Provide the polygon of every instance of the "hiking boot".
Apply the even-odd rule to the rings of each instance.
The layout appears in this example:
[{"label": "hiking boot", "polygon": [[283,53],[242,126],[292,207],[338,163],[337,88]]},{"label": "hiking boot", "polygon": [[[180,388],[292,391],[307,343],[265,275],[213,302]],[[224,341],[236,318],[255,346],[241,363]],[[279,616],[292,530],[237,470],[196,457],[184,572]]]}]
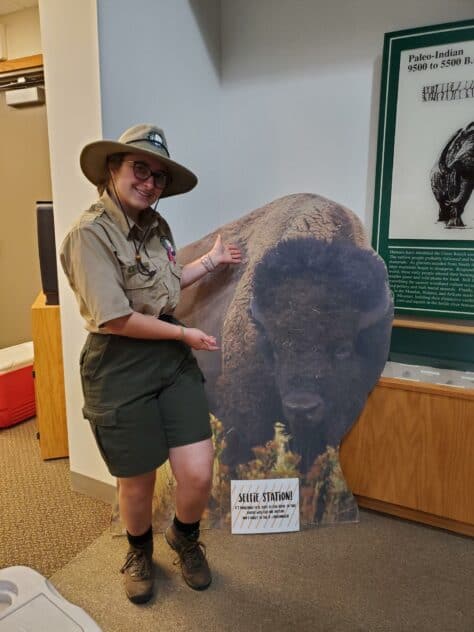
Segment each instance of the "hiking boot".
[{"label": "hiking boot", "polygon": [[125,562],[120,571],[124,574],[124,585],[126,594],[130,601],[137,604],[146,602],[153,596],[153,564],[152,560],[153,548],[153,540],[142,547],[137,547],[130,545]]},{"label": "hiking boot", "polygon": [[165,538],[170,547],[178,553],[182,574],[185,581],[190,587],[196,590],[204,590],[210,585],[212,578],[210,570],[205,555],[205,545],[198,540],[199,536],[199,530],[188,536],[179,532],[172,523],[165,532]]}]

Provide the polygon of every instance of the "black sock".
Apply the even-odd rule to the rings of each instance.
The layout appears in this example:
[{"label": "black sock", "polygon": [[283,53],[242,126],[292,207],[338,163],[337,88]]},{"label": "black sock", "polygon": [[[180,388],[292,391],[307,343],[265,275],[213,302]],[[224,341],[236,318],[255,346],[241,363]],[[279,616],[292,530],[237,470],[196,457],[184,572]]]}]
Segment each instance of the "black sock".
[{"label": "black sock", "polygon": [[200,521],[192,523],[184,523],[179,520],[175,515],[173,520],[174,526],[175,524],[176,529],[187,536],[199,531],[200,525]]},{"label": "black sock", "polygon": [[142,547],[148,543],[153,540],[153,533],[152,526],[150,526],[149,529],[142,534],[137,536],[130,534],[127,530],[127,536],[129,544],[136,547]]}]

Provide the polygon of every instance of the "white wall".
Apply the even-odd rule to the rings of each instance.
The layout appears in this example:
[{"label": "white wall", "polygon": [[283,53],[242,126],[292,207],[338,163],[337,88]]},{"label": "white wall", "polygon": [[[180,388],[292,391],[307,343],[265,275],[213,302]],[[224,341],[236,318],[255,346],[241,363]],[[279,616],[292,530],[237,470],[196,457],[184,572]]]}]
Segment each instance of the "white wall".
[{"label": "white wall", "polygon": [[281,195],[304,191],[322,194],[350,207],[371,227],[381,57],[384,33],[394,30],[474,18],[473,0],[397,0],[339,0],[335,2],[306,0],[222,0],[222,40],[221,182],[223,212],[232,219]]},{"label": "white wall", "polygon": [[[100,101],[96,11],[96,0],[40,0],[41,34],[45,67],[45,83],[48,106],[48,123],[56,239],[58,248],[69,227],[83,209],[87,208],[95,196],[95,190],[82,175],[79,168],[79,152],[86,142],[101,137]],[[104,465],[97,449],[87,422],[82,418],[81,409],[83,404],[78,367],[79,353],[86,335],[74,297],[58,264],[61,308],[62,334],[71,471],[105,482],[114,483]]]},{"label": "white wall", "polygon": [[162,211],[170,221],[179,244],[184,244],[280,196],[301,191],[317,192],[351,207],[371,228],[381,56],[384,32],[469,18],[474,16],[472,0],[419,0],[415,3],[408,0],[340,0],[334,3],[315,0],[182,0],[173,1],[141,0],[139,12],[125,0],[101,0],[98,7],[102,78],[103,120],[105,136],[115,137],[128,125],[148,119],[164,126],[174,156],[195,170],[201,179],[198,189],[184,197],[162,202]]},{"label": "white wall", "polygon": [[134,124],[144,122],[154,123],[164,129],[172,157],[197,173],[200,181],[198,187],[190,193],[160,202],[160,210],[170,222],[177,244],[183,245],[215,228],[216,211],[219,207],[219,79],[218,74],[219,52],[219,0],[160,0],[141,0],[138,8],[127,0],[101,0],[98,4],[103,128],[105,137],[117,138],[123,130]]}]

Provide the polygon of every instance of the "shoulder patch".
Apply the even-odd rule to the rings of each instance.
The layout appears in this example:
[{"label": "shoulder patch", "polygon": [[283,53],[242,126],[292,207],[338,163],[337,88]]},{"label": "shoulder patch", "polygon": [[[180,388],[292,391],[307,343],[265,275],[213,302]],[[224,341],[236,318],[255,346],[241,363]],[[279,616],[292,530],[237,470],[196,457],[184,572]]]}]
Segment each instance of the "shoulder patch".
[{"label": "shoulder patch", "polygon": [[101,202],[93,203],[90,208],[82,213],[78,221],[78,225],[81,226],[88,224],[94,223],[98,218],[102,217],[106,211],[105,206]]}]

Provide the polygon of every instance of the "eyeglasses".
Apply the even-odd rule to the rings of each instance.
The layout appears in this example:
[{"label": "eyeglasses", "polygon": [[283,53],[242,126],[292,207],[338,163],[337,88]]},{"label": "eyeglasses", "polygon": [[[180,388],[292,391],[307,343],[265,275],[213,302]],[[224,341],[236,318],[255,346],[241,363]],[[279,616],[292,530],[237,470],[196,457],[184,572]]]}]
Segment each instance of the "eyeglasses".
[{"label": "eyeglasses", "polygon": [[153,183],[156,188],[164,189],[171,182],[171,178],[168,173],[161,171],[153,172],[149,166],[145,163],[140,161],[135,161],[128,160],[124,161],[132,165],[134,175],[138,180],[145,181],[151,176],[153,176]]}]

